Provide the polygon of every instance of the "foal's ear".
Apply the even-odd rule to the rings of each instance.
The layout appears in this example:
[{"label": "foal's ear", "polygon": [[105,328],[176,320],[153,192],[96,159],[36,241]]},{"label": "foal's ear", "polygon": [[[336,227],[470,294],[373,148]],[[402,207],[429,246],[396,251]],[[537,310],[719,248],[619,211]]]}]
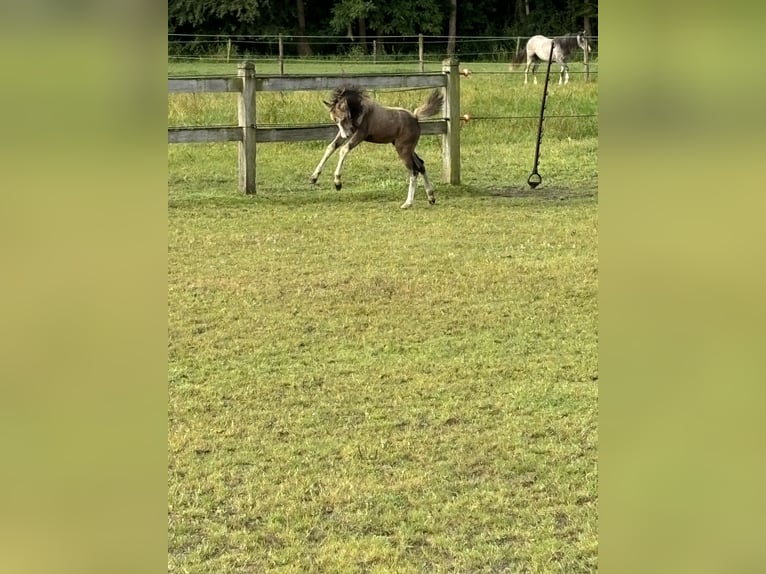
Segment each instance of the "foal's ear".
[{"label": "foal's ear", "polygon": [[325,105],[328,109],[331,108],[332,108],[332,104],[329,102],[322,100]]}]

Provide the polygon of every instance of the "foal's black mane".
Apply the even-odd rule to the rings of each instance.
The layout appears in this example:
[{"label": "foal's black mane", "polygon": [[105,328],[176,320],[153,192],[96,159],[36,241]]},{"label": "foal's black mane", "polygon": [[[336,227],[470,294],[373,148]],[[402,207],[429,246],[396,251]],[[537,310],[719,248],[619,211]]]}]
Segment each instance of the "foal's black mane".
[{"label": "foal's black mane", "polygon": [[369,98],[366,91],[354,84],[345,84],[336,88],[332,93],[331,101],[329,103],[330,108],[336,105],[342,100],[345,100],[353,123],[356,125],[357,120],[361,114],[363,109],[363,102]]}]

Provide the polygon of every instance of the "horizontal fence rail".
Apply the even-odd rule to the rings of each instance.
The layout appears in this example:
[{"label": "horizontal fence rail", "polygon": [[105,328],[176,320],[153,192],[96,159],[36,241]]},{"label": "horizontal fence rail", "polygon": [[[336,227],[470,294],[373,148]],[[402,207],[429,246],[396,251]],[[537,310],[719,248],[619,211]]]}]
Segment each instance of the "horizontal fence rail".
[{"label": "horizontal fence rail", "polygon": [[430,74],[390,75],[356,74],[352,77],[348,75],[298,76],[283,77],[279,76],[263,76],[256,79],[256,91],[324,90],[333,89],[343,82],[354,80],[368,88],[429,88],[446,87],[447,82],[443,73],[428,73]]},{"label": "horizontal fence rail", "polygon": [[168,93],[194,93],[207,92],[211,93],[220,92],[242,92],[242,82],[241,78],[234,77],[230,78],[168,78]]},{"label": "horizontal fence rail", "polygon": [[[256,127],[256,143],[331,140],[337,133],[337,127],[333,125],[317,126]],[[198,143],[221,142],[242,141],[242,128],[238,126],[200,127],[185,127],[168,127],[168,143]],[[421,135],[444,135],[447,131],[446,122],[439,120],[421,120]]]},{"label": "horizontal fence rail", "polygon": [[237,77],[193,77],[168,79],[168,93],[195,93],[238,92],[238,126],[168,127],[168,143],[238,142],[239,170],[239,189],[246,194],[255,194],[255,189],[256,143],[331,140],[339,130],[334,124],[307,126],[256,126],[256,92],[330,90],[345,82],[355,81],[369,88],[431,88],[442,89],[444,94],[444,113],[441,119],[420,122],[422,135],[442,135],[443,179],[451,184],[460,184],[460,141],[459,72],[457,60],[449,59],[443,62],[442,72],[411,74],[380,75],[376,74],[280,75],[256,76],[254,63],[248,62],[239,64]]},{"label": "horizontal fence rail", "polygon": [[[333,89],[343,82],[352,80],[361,82],[366,88],[429,88],[446,87],[446,82],[443,73],[428,73],[424,74],[407,74],[383,76],[375,74],[356,74],[352,76],[345,74],[327,74],[322,76],[308,75],[292,75],[288,77],[272,75],[257,76],[255,80],[256,84],[256,91],[298,91],[329,90]],[[242,92],[242,79],[237,77],[229,78],[168,78],[168,93],[187,93]]]},{"label": "horizontal fence rail", "polygon": [[168,127],[168,143],[203,143],[218,142],[243,141],[242,127],[237,126],[224,126],[220,127]]}]

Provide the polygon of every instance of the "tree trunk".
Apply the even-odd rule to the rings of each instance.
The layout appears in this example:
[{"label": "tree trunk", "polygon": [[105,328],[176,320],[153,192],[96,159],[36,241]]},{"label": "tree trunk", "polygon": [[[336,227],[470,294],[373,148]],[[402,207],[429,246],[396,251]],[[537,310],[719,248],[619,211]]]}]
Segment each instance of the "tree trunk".
[{"label": "tree trunk", "polygon": [[515,0],[514,9],[514,17],[517,22],[523,22],[525,18],[525,6],[529,6],[525,0]]},{"label": "tree trunk", "polygon": [[312,56],[312,49],[305,35],[306,29],[306,24],[304,4],[304,0],[296,0],[299,36],[298,37],[298,43],[297,48],[299,56]]},{"label": "tree trunk", "polygon": [[385,53],[384,40],[384,36],[378,32],[377,36],[376,47],[376,54],[379,55],[384,55]]},{"label": "tree trunk", "polygon": [[451,58],[455,56],[456,30],[457,2],[457,0],[450,0],[449,34],[447,49],[447,56]]},{"label": "tree trunk", "polygon": [[361,16],[358,18],[359,38],[360,44],[364,52],[367,53],[367,37],[365,17]]},{"label": "tree trunk", "polygon": [[583,27],[585,34],[586,37],[591,37],[592,35],[592,30],[591,26],[590,17],[586,15],[585,17],[584,15],[584,22]]}]

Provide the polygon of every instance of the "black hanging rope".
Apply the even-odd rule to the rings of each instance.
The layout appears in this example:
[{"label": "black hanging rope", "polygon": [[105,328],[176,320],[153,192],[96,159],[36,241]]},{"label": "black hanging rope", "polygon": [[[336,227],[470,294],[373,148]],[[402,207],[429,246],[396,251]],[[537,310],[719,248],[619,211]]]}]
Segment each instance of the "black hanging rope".
[{"label": "black hanging rope", "polygon": [[536,145],[533,170],[528,179],[529,186],[534,189],[542,182],[542,178],[538,172],[538,167],[541,141],[542,139],[544,114],[546,103],[551,66],[555,41],[551,40],[551,48],[547,65],[546,76],[542,99],[537,140]]}]

